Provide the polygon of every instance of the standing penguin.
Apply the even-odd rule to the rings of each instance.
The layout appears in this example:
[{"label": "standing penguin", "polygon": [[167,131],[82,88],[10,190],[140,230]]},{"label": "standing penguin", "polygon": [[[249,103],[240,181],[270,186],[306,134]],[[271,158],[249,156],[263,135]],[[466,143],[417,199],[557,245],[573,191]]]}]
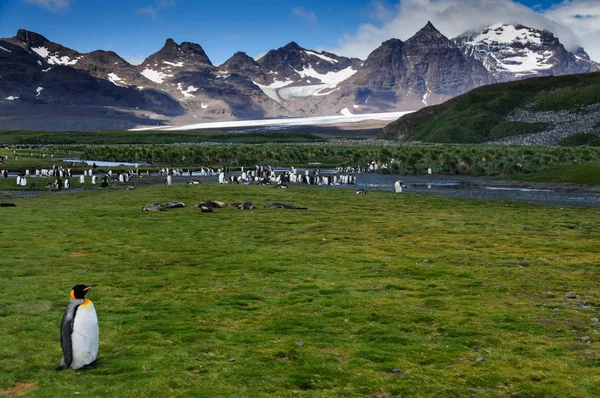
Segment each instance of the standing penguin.
[{"label": "standing penguin", "polygon": [[394,185],[394,191],[397,193],[402,193],[403,191],[406,187],[402,182],[403,181],[396,181],[396,182]]},{"label": "standing penguin", "polygon": [[78,284],[71,289],[70,296],[70,302],[65,311],[61,325],[61,344],[64,357],[60,362],[57,369],[61,370],[66,368],[79,369],[95,361],[97,356],[99,339],[99,330],[96,312],[93,304],[91,300],[85,298],[86,292],[98,285],[88,285]]}]

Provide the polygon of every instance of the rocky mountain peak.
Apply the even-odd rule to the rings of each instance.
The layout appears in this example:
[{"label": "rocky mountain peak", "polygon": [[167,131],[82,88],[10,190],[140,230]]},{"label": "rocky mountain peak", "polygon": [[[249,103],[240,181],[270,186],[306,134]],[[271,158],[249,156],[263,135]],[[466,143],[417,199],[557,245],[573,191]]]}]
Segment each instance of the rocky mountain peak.
[{"label": "rocky mountain peak", "polygon": [[219,67],[219,71],[223,73],[229,74],[233,73],[245,76],[254,82],[261,84],[264,84],[266,80],[265,76],[258,63],[244,52],[237,52],[220,66]]},{"label": "rocky mountain peak", "polygon": [[481,61],[488,71],[499,81],[508,81],[536,76],[558,75],[589,72],[598,66],[587,59],[584,51],[577,54],[570,53],[551,32],[532,28],[519,24],[504,24],[500,23],[492,25],[480,30],[468,32],[453,39],[454,43],[459,46],[465,55]]},{"label": "rocky mountain peak", "polygon": [[590,57],[584,49],[583,47],[577,47],[577,48],[573,50],[573,54],[577,57],[581,58],[588,61],[592,61]]},{"label": "rocky mountain peak", "polygon": [[292,41],[285,46],[282,48],[289,50],[294,50],[298,51],[303,49],[302,47],[298,45],[295,41]]},{"label": "rocky mountain peak", "polygon": [[430,21],[425,26],[414,35],[405,42],[408,46],[415,45],[421,47],[425,46],[428,47],[437,47],[441,46],[443,47],[447,47],[452,45],[451,41],[438,30],[434,26]]},{"label": "rocky mountain peak", "polygon": [[174,77],[180,73],[185,72],[202,72],[213,71],[216,69],[213,65],[201,46],[195,43],[185,42],[178,44],[172,39],[168,38],[161,49],[144,60],[137,68],[139,72],[147,78],[158,84],[162,84],[165,79]]},{"label": "rocky mountain peak", "polygon": [[16,38],[25,44],[29,45],[31,47],[40,47],[51,42],[48,39],[42,35],[34,32],[23,29],[19,29],[17,33]]}]

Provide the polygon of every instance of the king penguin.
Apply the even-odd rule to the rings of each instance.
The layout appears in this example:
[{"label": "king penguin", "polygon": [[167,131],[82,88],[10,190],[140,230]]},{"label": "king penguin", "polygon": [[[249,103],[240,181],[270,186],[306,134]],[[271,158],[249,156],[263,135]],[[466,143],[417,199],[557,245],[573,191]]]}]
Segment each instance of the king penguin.
[{"label": "king penguin", "polygon": [[394,191],[397,193],[402,193],[404,188],[406,188],[406,186],[401,182],[403,181],[396,181],[396,183],[394,185]]},{"label": "king penguin", "polygon": [[67,368],[78,369],[90,364],[96,360],[99,342],[99,331],[97,315],[92,301],[85,297],[86,293],[91,289],[98,285],[88,285],[78,284],[73,287],[70,293],[70,302],[65,311],[61,325],[61,344],[64,357],[60,362],[57,368],[58,370]]}]

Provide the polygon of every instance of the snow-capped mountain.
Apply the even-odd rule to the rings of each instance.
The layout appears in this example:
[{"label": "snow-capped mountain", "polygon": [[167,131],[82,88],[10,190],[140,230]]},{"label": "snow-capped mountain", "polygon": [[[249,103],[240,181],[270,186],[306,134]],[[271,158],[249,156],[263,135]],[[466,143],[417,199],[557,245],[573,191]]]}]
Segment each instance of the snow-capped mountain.
[{"label": "snow-capped mountain", "polygon": [[[86,70],[73,68],[77,64],[85,68],[84,55],[55,43],[50,42],[42,36],[31,32],[20,30],[17,36],[7,40],[0,40],[0,101],[13,106],[22,105],[31,110],[35,109],[36,115],[41,114],[46,110],[56,117],[56,107],[104,107],[97,113],[104,118],[108,114],[115,114],[114,110],[108,112],[105,107],[124,108],[135,110],[141,109],[151,113],[158,113],[172,117],[184,114],[184,110],[178,102],[161,91],[151,90],[144,92],[132,88],[115,85],[107,78],[98,78]],[[134,111],[130,119],[141,123]],[[35,121],[28,119],[24,125],[29,126]],[[101,63],[92,63],[96,69]],[[47,104],[47,108],[36,106]],[[4,108],[4,113],[9,112]]]},{"label": "snow-capped mountain", "polygon": [[[600,68],[581,48],[569,53],[552,33],[514,25],[497,24],[477,32],[469,32],[450,40],[429,23],[408,40],[390,39],[373,51],[365,61],[307,49],[293,42],[267,53],[257,61],[240,51],[217,68],[199,44],[168,39],[162,47],[136,67],[113,52],[100,50],[82,53],[53,42],[34,32],[19,30],[16,36],[0,40],[0,106],[4,108],[0,118],[5,127],[48,128],[47,119],[60,120],[54,127],[74,129],[124,128],[144,124],[170,123],[181,124],[203,121],[335,115],[414,110],[439,103],[483,85],[533,76],[593,72]],[[1,118],[11,112],[20,115],[39,114],[40,126],[31,116],[21,123],[19,117]],[[74,114],[84,118],[71,123]],[[122,123],[111,123],[116,118],[122,119]]]},{"label": "snow-capped mountain", "polygon": [[495,24],[478,31],[468,32],[452,40],[466,55],[481,61],[488,71],[493,75],[496,80],[501,82],[537,76],[560,75],[592,72],[600,70],[600,65],[592,61],[582,48],[578,49],[576,54],[569,52],[551,32],[529,28],[522,25],[502,24]]},{"label": "snow-capped mountain", "polygon": [[304,49],[294,42],[288,44],[276,50],[272,50],[258,60],[257,64],[263,72],[263,79],[255,78],[254,83],[258,85],[265,94],[280,104],[291,100],[323,96],[339,89],[337,85],[355,74],[362,64],[361,60],[338,56],[330,53]]},{"label": "snow-capped mountain", "polygon": [[363,65],[355,75],[343,83],[339,101],[347,108],[365,112],[402,109],[416,109],[441,102],[479,86],[492,83],[494,80],[480,62],[464,55],[456,45],[438,31],[432,24],[428,24],[405,42],[397,39],[388,40],[371,53]]}]

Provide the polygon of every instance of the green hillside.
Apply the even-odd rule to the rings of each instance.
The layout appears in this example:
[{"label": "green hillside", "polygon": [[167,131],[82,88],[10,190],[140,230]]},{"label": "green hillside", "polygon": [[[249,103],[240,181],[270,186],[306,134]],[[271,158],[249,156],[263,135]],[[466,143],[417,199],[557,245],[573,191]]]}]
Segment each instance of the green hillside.
[{"label": "green hillside", "polygon": [[583,74],[554,77],[545,77],[481,87],[439,105],[425,108],[415,113],[407,115],[385,127],[382,135],[386,138],[414,141],[446,143],[479,143],[510,136],[540,132],[546,129],[546,123],[506,122],[506,116],[515,109],[525,109],[533,111],[564,111],[585,113],[588,106],[600,103],[600,73]]}]

